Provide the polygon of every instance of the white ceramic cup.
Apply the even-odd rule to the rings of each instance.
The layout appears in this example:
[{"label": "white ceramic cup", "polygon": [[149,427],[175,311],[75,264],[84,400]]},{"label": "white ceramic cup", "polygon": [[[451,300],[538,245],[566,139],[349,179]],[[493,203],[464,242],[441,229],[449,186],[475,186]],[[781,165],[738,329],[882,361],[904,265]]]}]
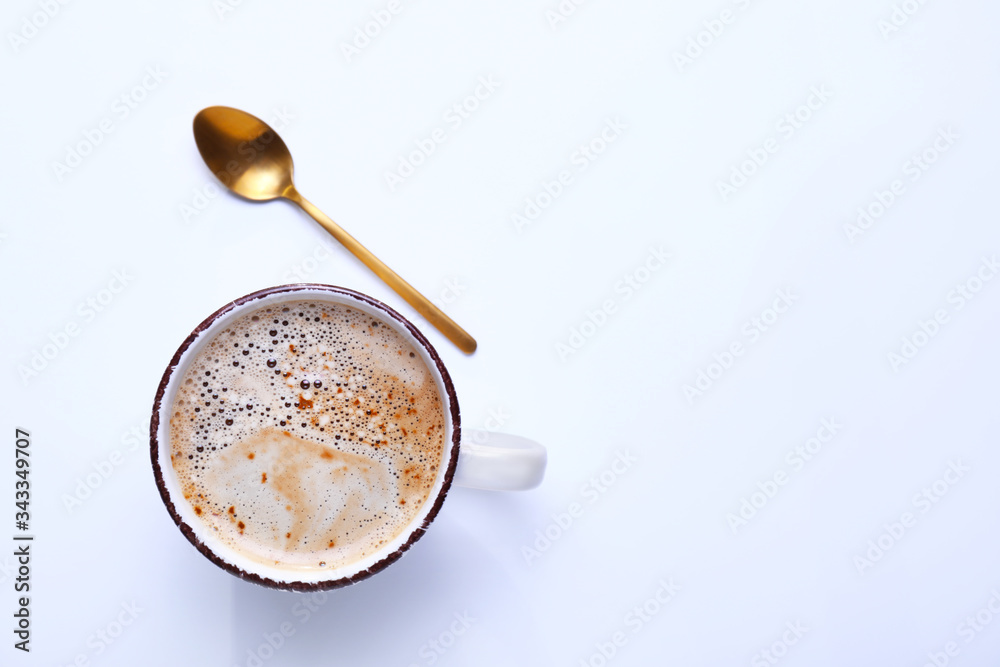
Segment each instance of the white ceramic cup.
[{"label": "white ceramic cup", "polygon": [[[177,350],[163,376],[155,397],[150,428],[151,456],[156,482],[165,506],[185,537],[211,561],[241,578],[266,586],[291,590],[315,590],[341,587],[368,577],[399,559],[426,530],[439,510],[452,483],[475,488],[497,490],[521,490],[533,488],[541,482],[546,464],[546,451],[540,444],[519,437],[483,431],[462,433],[455,389],[439,355],[415,326],[386,305],[370,297],[348,289],[318,284],[297,284],[264,289],[238,299],[220,309],[202,322]],[[170,412],[177,389],[191,361],[214,336],[243,314],[262,307],[296,300],[309,300],[337,303],[358,310],[391,326],[417,350],[436,381],[445,416],[445,445],[433,487],[418,514],[398,535],[373,554],[337,568],[300,570],[269,566],[249,557],[212,534],[181,491],[179,481],[170,460]]]}]

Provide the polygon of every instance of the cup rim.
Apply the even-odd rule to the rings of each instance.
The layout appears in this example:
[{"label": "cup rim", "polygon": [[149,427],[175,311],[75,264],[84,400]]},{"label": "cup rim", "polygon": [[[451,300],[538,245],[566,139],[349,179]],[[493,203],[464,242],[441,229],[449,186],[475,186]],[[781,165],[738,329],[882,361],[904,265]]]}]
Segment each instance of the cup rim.
[{"label": "cup rim", "polygon": [[[174,354],[161,378],[154,399],[150,427],[150,452],[155,481],[161,498],[169,514],[187,540],[215,565],[243,579],[266,587],[303,592],[334,589],[356,583],[381,571],[399,559],[425,532],[438,513],[452,484],[457,466],[461,436],[460,413],[455,388],[439,354],[423,334],[408,320],[383,302],[352,289],[317,283],[297,283],[260,289],[234,300],[217,310],[200,323],[186,338]],[[181,515],[171,497],[160,462],[159,432],[162,412],[170,407],[163,402],[171,379],[179,371],[184,371],[180,364],[186,353],[217,321],[238,309],[245,310],[253,303],[272,296],[288,293],[292,297],[301,293],[304,299],[310,294],[331,294],[361,303],[378,311],[380,316],[407,333],[427,352],[446,395],[451,426],[451,447],[445,450],[448,454],[448,464],[443,470],[441,483],[436,495],[424,502],[431,507],[422,512],[400,533],[407,538],[392,551],[385,554],[375,552],[379,557],[370,566],[353,574],[314,581],[280,580],[248,571],[223,558],[197,536],[197,532]],[[330,570],[333,576],[345,567]],[[162,444],[169,451],[170,444],[166,442]]]}]

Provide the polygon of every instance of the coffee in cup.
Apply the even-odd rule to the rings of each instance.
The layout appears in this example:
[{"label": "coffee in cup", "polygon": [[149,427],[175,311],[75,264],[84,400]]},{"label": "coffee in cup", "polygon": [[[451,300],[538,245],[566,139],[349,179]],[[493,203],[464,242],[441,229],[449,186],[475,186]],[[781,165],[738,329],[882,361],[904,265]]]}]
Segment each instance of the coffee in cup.
[{"label": "coffee in cup", "polygon": [[247,311],[216,334],[192,360],[175,395],[170,420],[171,461],[180,483],[200,520],[225,542],[247,556],[280,567],[300,568],[341,567],[371,554],[406,528],[428,497],[442,457],[444,430],[443,406],[433,376],[412,345],[384,321],[342,304],[311,300],[285,302]]}]

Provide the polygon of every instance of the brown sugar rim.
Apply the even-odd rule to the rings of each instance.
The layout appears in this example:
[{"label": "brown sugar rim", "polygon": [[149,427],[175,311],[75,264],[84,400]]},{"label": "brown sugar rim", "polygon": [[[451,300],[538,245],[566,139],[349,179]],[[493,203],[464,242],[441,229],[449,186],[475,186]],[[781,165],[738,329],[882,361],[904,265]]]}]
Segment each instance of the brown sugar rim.
[{"label": "brown sugar rim", "polygon": [[[175,353],[161,379],[155,396],[150,426],[150,451],[155,481],[161,497],[170,515],[185,537],[207,558],[218,566],[243,579],[267,587],[306,592],[339,588],[362,580],[384,569],[397,560],[422,536],[438,513],[449,490],[456,470],[461,432],[459,407],[453,383],[438,353],[421,332],[389,306],[368,296],[349,289],[321,284],[302,283],[269,288],[257,291],[240,298],[221,308],[206,319],[188,336]],[[448,399],[453,428],[451,454],[448,467],[445,471],[442,485],[429,511],[417,528],[413,529],[405,543],[376,562],[369,568],[351,576],[310,583],[289,581],[279,581],[248,572],[224,560],[197,538],[194,531],[180,516],[167,490],[160,464],[158,434],[162,404],[168,383],[176,370],[181,358],[198,337],[221,317],[237,308],[271,295],[308,291],[319,291],[351,297],[372,307],[410,333],[428,352],[442,379]]]}]

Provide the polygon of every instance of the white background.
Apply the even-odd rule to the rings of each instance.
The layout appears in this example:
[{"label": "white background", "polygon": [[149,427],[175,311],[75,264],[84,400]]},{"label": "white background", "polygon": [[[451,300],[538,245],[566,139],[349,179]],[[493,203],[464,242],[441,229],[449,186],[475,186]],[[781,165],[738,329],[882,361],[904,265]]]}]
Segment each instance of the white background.
[{"label": "white background", "polygon": [[[557,2],[405,2],[362,50],[343,51],[386,2],[68,2],[12,0],[3,7],[0,270],[4,291],[0,535],[14,535],[14,428],[31,431],[32,652],[13,650],[14,546],[0,548],[0,663],[39,665],[717,665],[994,665],[1000,651],[1000,570],[997,389],[1000,280],[980,281],[1000,249],[997,214],[1000,8],[986,0],[824,2],[590,0],[556,22]],[[219,570],[194,550],[169,520],[153,484],[145,433],[156,385],[172,353],[196,324],[226,302],[258,288],[306,279],[353,288],[383,300],[417,322],[441,353],[458,387],[464,426],[481,427],[500,414],[504,429],[546,444],[550,467],[542,488],[518,495],[454,489],[431,530],[404,559],[367,582],[314,599],[256,587]],[[299,190],[478,337],[479,351],[466,358],[291,204],[251,204],[218,190],[192,140],[191,119],[214,103],[239,107],[275,123],[295,157]],[[437,127],[447,139],[394,190],[384,178]],[[564,169],[573,182],[520,230],[512,219]],[[500,83],[458,127],[444,115],[476,91],[480,76]],[[615,119],[626,127],[582,171],[578,152]],[[850,230],[860,207],[877,207],[895,179],[900,193],[867,229]],[[806,463],[793,463],[826,418],[841,426]],[[719,190],[736,168],[752,173],[726,197]],[[776,320],[768,310],[780,289],[794,301]],[[745,161],[769,141],[773,151],[759,167]],[[662,581],[680,588],[668,603],[655,601]],[[668,263],[645,268],[652,247],[670,254]],[[751,340],[752,317],[771,322]],[[778,124],[799,111],[798,128]],[[741,357],[722,354],[742,342]],[[945,323],[926,325],[942,309]]]}]

